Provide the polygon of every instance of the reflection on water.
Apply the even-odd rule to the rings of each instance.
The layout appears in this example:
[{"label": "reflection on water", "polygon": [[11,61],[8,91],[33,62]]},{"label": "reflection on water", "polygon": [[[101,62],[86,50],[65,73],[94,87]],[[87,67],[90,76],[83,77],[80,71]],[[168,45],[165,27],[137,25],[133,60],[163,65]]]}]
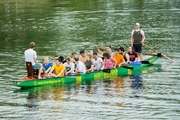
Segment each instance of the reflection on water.
[{"label": "reflection on water", "polygon": [[[150,0],[85,0],[32,0],[28,1],[22,0],[0,0],[0,67],[0,86],[1,90],[0,97],[0,119],[21,119],[25,120],[30,119],[36,120],[37,119],[81,119],[146,119],[179,119],[180,83],[179,79],[180,65],[179,35],[180,29],[179,17],[180,13],[180,0]],[[39,63],[43,61],[44,55],[53,58],[54,55],[62,55],[69,56],[72,50],[79,52],[80,49],[95,50],[97,46],[103,46],[110,45],[114,48],[118,43],[126,49],[130,44],[129,38],[135,22],[140,22],[142,28],[145,32],[146,38],[145,43],[157,50],[170,57],[175,59],[176,62],[170,64],[168,60],[161,58],[153,65],[143,70],[140,76],[136,76],[97,81],[85,82],[81,84],[73,84],[61,86],[45,87],[40,87],[19,92],[12,92],[18,88],[12,86],[12,80],[17,80],[23,77],[26,73],[24,62],[23,53],[28,47],[28,43],[35,40]],[[143,48],[143,53],[151,53],[149,49]]]},{"label": "reflection on water", "polygon": [[131,87],[133,90],[131,98],[133,96],[134,97],[138,97],[136,98],[140,97],[140,95],[142,91],[143,85],[142,80],[142,76],[140,75],[133,75],[131,79],[132,79]]},{"label": "reflection on water", "polygon": [[[118,98],[124,98],[127,93],[126,89],[130,89],[132,92],[132,96],[136,97],[140,97],[137,95],[141,93],[138,91],[142,91],[142,79],[141,75],[136,75],[129,77],[132,79],[122,78],[120,77],[112,79],[102,80],[104,81],[101,80],[97,82],[93,81],[88,81],[84,82],[81,84],[76,84],[61,86],[53,86],[37,87],[25,89],[23,89],[15,92],[28,92],[28,96],[26,97],[27,101],[27,107],[31,109],[38,109],[38,102],[50,100],[62,102],[65,102],[73,100],[74,101],[82,101],[82,99],[84,99],[83,102],[88,102],[92,103],[94,101],[92,101],[89,99],[85,99],[86,97],[90,97],[91,95],[100,96],[98,97],[103,96],[109,98],[109,97]],[[118,102],[112,103],[114,102],[106,102],[103,100],[102,99],[101,104],[110,104],[119,106],[122,104]],[[125,81],[129,83],[129,85],[125,85]],[[96,104],[95,101],[94,102],[94,104]]]},{"label": "reflection on water", "polygon": [[28,93],[27,99],[26,97],[27,103],[25,104],[27,113],[28,111],[32,113],[28,114],[28,119],[35,119],[35,115],[39,113],[37,113],[39,110],[39,103],[38,96],[34,93]]}]

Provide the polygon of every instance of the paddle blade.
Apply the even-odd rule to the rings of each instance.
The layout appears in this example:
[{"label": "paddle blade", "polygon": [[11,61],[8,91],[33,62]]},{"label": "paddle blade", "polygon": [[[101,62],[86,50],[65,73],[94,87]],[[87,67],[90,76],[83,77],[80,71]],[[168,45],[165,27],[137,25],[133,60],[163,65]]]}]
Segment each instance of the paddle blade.
[{"label": "paddle blade", "polygon": [[110,73],[111,69],[103,69],[102,71],[106,73]]},{"label": "paddle blade", "polygon": [[135,68],[127,66],[123,66],[121,67],[133,70]]},{"label": "paddle blade", "polygon": [[143,64],[150,64],[150,62],[148,61],[139,61]]}]

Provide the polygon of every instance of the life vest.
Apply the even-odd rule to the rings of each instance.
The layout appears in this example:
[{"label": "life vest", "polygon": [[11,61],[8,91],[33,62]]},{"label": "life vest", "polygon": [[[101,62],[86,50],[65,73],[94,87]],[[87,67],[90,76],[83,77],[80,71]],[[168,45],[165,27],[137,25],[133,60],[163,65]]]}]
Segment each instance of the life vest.
[{"label": "life vest", "polygon": [[135,29],[133,35],[134,41],[133,39],[133,44],[141,44],[140,40],[141,42],[142,40],[142,38],[141,29],[137,31]]}]

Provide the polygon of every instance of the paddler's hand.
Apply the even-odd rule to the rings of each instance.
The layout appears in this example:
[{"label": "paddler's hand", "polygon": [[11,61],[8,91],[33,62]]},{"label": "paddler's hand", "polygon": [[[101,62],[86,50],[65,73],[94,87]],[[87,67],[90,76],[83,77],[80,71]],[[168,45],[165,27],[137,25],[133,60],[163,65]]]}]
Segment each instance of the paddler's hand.
[{"label": "paddler's hand", "polygon": [[145,42],[143,41],[139,41],[143,44]]},{"label": "paddler's hand", "polygon": [[61,76],[55,75],[53,76],[55,77],[59,77]]}]

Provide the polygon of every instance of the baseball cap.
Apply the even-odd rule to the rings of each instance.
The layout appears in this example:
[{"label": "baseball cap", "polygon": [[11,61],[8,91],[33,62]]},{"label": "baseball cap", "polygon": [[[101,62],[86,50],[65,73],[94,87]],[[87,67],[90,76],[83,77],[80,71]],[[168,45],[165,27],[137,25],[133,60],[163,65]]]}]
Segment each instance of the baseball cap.
[{"label": "baseball cap", "polygon": [[140,26],[140,24],[138,23],[135,24],[136,26]]}]

